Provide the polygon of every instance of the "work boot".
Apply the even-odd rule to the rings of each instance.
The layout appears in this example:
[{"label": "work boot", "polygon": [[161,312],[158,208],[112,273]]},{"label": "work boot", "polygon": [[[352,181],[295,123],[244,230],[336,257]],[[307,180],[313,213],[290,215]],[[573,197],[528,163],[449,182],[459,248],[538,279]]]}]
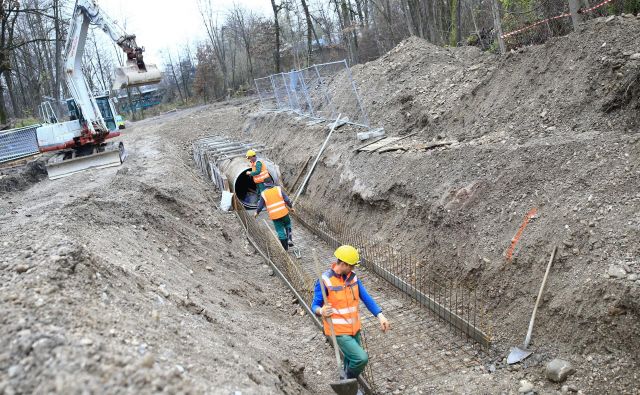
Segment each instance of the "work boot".
[{"label": "work boot", "polygon": [[286,228],[286,230],[288,241],[288,245],[291,247],[295,246],[294,245],[292,239],[292,232],[291,228]]},{"label": "work boot", "polygon": [[353,379],[351,378],[357,379],[358,376],[360,376],[356,374],[348,368],[345,369],[346,378],[349,379]]},{"label": "work boot", "polygon": [[289,245],[287,240],[285,239],[281,239],[279,240],[281,244],[285,251],[288,251]]}]

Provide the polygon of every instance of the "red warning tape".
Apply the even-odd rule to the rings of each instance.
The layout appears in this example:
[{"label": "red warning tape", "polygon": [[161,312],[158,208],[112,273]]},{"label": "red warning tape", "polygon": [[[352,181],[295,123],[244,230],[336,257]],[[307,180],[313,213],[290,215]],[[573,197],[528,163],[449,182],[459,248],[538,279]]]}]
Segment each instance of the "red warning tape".
[{"label": "red warning tape", "polygon": [[[501,37],[504,38],[529,30],[533,28],[549,21],[571,16],[571,13],[565,13],[560,15],[559,15],[536,22],[535,23],[516,30],[502,35]],[[605,0],[600,3],[590,8],[585,9],[581,9],[577,12],[580,14],[584,14],[592,12],[615,0]]]},{"label": "red warning tape", "polygon": [[537,213],[537,208],[532,208],[526,215],[524,219],[515,236],[512,238],[510,246],[506,252],[505,256],[507,261],[511,261],[515,247],[523,233],[524,229],[532,218],[534,218]]}]

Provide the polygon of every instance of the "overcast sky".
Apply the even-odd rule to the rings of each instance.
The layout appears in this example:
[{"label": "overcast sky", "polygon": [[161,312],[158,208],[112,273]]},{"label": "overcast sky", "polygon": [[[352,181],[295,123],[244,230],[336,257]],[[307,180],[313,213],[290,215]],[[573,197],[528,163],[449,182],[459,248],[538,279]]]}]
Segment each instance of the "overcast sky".
[{"label": "overcast sky", "polygon": [[[161,64],[161,51],[170,49],[175,57],[177,48],[188,42],[193,43],[202,40],[207,36],[198,7],[198,0],[98,0],[98,4],[111,18],[116,20],[130,34],[137,34],[137,44],[145,47],[145,58],[148,62]],[[270,0],[235,0],[237,4],[258,14],[269,16],[272,11]],[[221,20],[233,6],[234,0],[211,0],[212,7],[218,11]]]}]

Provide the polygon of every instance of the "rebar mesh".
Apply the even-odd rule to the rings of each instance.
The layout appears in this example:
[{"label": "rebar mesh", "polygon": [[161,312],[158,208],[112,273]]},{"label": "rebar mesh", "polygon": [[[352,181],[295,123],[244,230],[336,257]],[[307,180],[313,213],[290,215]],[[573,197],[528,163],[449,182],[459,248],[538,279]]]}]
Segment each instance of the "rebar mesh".
[{"label": "rebar mesh", "polygon": [[391,284],[401,291],[404,299],[427,310],[447,323],[452,331],[488,347],[491,341],[491,333],[486,311],[487,304],[479,298],[475,289],[467,286],[456,280],[447,279],[428,269],[425,263],[410,255],[400,253],[381,243],[376,242],[354,230],[343,217],[332,216],[321,213],[318,209],[310,207],[305,201],[297,201],[296,206],[296,218],[334,248],[342,244],[349,244],[358,248],[363,266]]}]

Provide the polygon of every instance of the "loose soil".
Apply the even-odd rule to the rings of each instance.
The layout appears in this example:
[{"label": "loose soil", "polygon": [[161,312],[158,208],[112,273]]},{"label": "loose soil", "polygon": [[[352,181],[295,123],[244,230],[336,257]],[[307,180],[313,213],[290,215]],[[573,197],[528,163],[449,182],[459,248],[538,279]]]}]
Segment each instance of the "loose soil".
[{"label": "loose soil", "polygon": [[[374,240],[411,254],[442,275],[478,287],[492,321],[495,357],[482,372],[455,372],[425,386],[425,393],[516,393],[522,378],[533,382],[538,392],[555,393],[563,386],[544,379],[544,364],[557,356],[571,361],[577,369],[563,388],[588,393],[637,393],[640,347],[640,145],[639,124],[640,21],[633,16],[590,20],[580,32],[498,57],[470,48],[443,49],[416,38],[408,39],[380,59],[354,67],[352,71],[373,126],[384,126],[388,136],[415,134],[403,140],[401,149],[383,153],[358,153],[357,128],[346,126],[335,132],[303,196],[307,204],[344,220]],[[190,142],[201,135],[224,135],[276,147],[267,156],[278,163],[286,183],[296,178],[303,163],[319,149],[327,133],[326,124],[310,126],[290,115],[261,112],[256,100],[182,111],[137,123],[124,137],[131,156],[122,168],[90,172],[53,182],[44,180],[25,190],[5,191],[0,207],[2,297],[0,387],[5,393],[41,391],[71,392],[84,388],[110,392],[166,391],[276,393],[321,393],[332,375],[331,354],[309,321],[244,240],[234,216],[214,209],[219,195],[195,173],[190,158]],[[503,361],[510,347],[523,341],[537,292],[553,245],[559,248],[536,320],[533,337],[534,357],[522,366],[507,367]],[[538,215],[525,229],[510,262],[504,256],[529,209],[538,208]],[[452,144],[427,150],[427,144],[445,141]]]},{"label": "loose soil", "polygon": [[[331,350],[292,296],[248,243],[233,213],[217,211],[211,185],[196,173],[182,146],[204,130],[182,129],[196,109],[136,123],[123,137],[130,156],[122,167],[85,172],[55,181],[42,180],[23,192],[17,187],[3,194],[0,204],[0,275],[2,279],[0,297],[0,394],[41,393],[154,393],[277,394],[328,393],[327,381],[336,375]],[[218,124],[236,112],[218,110]]]}]

